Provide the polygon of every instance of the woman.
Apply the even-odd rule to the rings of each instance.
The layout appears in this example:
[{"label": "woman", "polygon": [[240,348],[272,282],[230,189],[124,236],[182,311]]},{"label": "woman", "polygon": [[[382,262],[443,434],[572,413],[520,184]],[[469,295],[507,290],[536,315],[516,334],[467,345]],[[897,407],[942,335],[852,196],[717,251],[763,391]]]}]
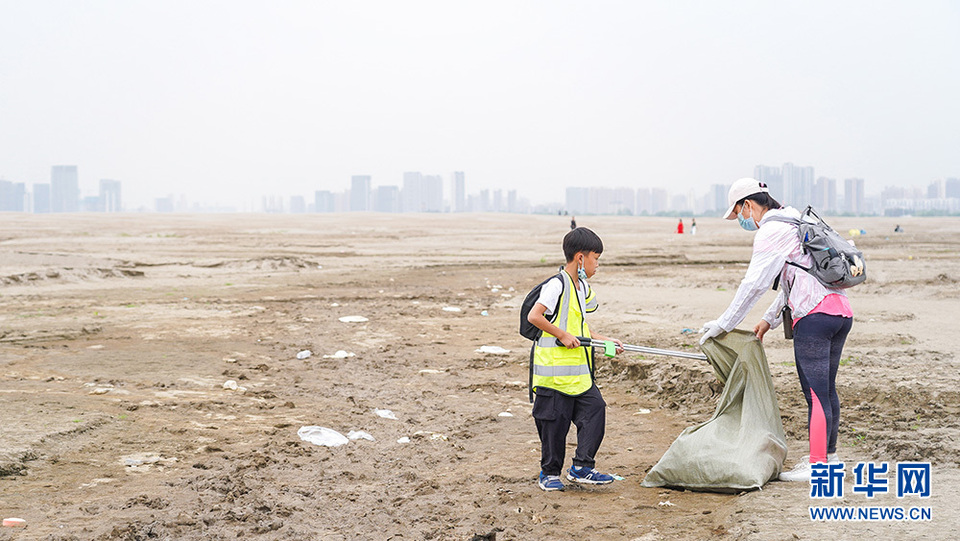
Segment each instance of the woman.
[{"label": "woman", "polygon": [[770,219],[779,215],[800,219],[800,213],[792,208],[783,208],[770,194],[766,185],[752,178],[742,178],[733,183],[728,194],[729,209],[724,217],[729,220],[736,218],[743,229],[756,232],[749,266],[732,302],[718,319],[705,324],[700,343],[735,328],[779,276],[781,285],[776,299],[753,330],[761,341],[767,331],[781,324],[785,306],[791,320],[783,323],[792,325],[796,366],[802,389],[808,405],[808,424],[810,455],[803,458],[791,471],[780,474],[781,481],[809,481],[812,463],[839,463],[836,452],[840,406],[835,383],[843,346],[852,325],[852,311],[844,291],[824,287],[817,279],[787,262],[809,267],[812,257],[803,253],[795,225]]}]

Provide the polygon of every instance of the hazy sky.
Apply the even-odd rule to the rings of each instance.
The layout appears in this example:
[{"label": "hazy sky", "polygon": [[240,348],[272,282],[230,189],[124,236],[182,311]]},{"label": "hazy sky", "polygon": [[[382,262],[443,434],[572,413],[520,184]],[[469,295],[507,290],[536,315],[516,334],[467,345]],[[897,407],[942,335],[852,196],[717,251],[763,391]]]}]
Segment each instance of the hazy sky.
[{"label": "hazy sky", "polygon": [[76,164],[83,192],[92,194],[100,178],[122,180],[126,205],[149,204],[154,196],[187,193],[191,200],[237,204],[267,194],[308,196],[318,189],[343,191],[354,174],[372,174],[374,185],[401,184],[403,171],[443,174],[465,170],[469,193],[482,187],[514,189],[536,201],[562,201],[565,186],[663,186],[677,193],[750,175],[756,163],[813,165],[818,176],[865,178],[868,194],[887,184],[924,186],[934,179],[960,175],[960,1],[889,2],[495,1],[144,1],[0,0],[0,178],[28,183],[49,182],[51,165]]}]

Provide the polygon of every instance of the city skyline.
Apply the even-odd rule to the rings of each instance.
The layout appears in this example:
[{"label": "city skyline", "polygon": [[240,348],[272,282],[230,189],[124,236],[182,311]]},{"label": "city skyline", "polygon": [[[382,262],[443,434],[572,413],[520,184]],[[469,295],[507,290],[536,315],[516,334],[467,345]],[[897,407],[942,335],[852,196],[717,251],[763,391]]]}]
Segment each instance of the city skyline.
[{"label": "city skyline", "polygon": [[[25,184],[0,179],[0,212],[64,213],[69,212],[254,212],[281,213],[382,212],[487,212],[658,215],[669,214],[709,215],[718,213],[728,206],[726,199],[729,183],[711,184],[707,190],[676,192],[661,188],[590,186],[563,186],[564,199],[536,203],[518,195],[517,190],[480,188],[476,193],[467,193],[466,172],[454,170],[447,178],[415,171],[403,172],[402,185],[373,185],[371,175],[353,175],[347,188],[341,191],[315,190],[313,196],[268,194],[261,196],[259,207],[255,202],[243,208],[189,201],[187,193],[154,198],[153,205],[133,207],[122,203],[122,181],[100,178],[98,195],[81,195],[78,166],[73,165],[51,166],[50,183],[35,183],[30,191]],[[876,194],[868,194],[864,178],[852,177],[841,180],[817,175],[815,167],[787,162],[779,166],[755,165],[752,177],[765,183],[774,197],[783,204],[802,208],[809,205],[827,214],[842,213],[857,215],[895,215],[925,213],[960,214],[960,178],[952,177],[934,180],[925,189],[886,185]]]},{"label": "city skyline", "polygon": [[402,186],[402,172],[419,170],[428,176],[466,170],[473,186],[516,191],[536,203],[555,186],[626,186],[699,190],[751,174],[752,164],[814,164],[832,179],[864,178],[868,189],[891,185],[922,188],[931,180],[956,176],[960,166],[960,68],[959,4],[938,0],[919,4],[815,1],[796,4],[749,1],[735,3],[621,2],[487,2],[482,5],[419,0],[400,3],[372,0],[364,4],[295,1],[273,4],[248,1],[173,5],[105,2],[5,2],[0,23],[0,110],[0,177],[13,182],[47,183],[51,165],[74,164],[80,168],[82,196],[98,196],[97,179],[121,179],[126,203],[147,206],[167,192],[218,206],[243,206],[269,190],[308,197],[318,189],[337,190],[354,175],[370,175],[373,184]]},{"label": "city skyline", "polygon": [[[442,184],[446,193],[453,194],[457,189],[453,176],[459,175],[461,207],[466,208],[463,171],[454,171],[447,174],[429,174],[416,171],[405,171],[399,175],[399,181],[395,183],[375,183],[374,175],[354,175],[334,186],[311,190],[301,194],[260,191],[240,199],[234,198],[225,202],[216,197],[203,199],[188,191],[155,193],[134,201],[125,201],[121,210],[119,195],[110,195],[109,211],[134,211],[153,210],[159,199],[169,199],[169,208],[184,208],[182,200],[190,200],[191,207],[206,211],[270,211],[271,207],[286,209],[289,204],[277,202],[289,197],[303,197],[304,201],[316,197],[316,192],[349,193],[355,179],[366,179],[371,199],[366,210],[379,210],[374,207],[376,199],[390,195],[375,193],[382,188],[399,188],[413,181],[408,175],[419,175],[422,181]],[[857,179],[864,185],[860,199],[881,196],[892,189],[912,194],[927,191],[931,182],[945,182],[960,177],[960,172],[911,184],[880,185],[858,176],[840,179],[838,189],[836,175],[828,177],[817,174],[814,179],[815,167],[787,162],[779,166],[757,165],[752,168],[752,174],[744,174],[735,178],[748,176],[767,183],[786,202],[808,201],[816,207],[857,213],[855,209],[834,209],[825,202],[836,198],[837,190],[843,191],[845,181]],[[66,190],[76,193],[77,203],[66,212],[81,210],[92,211],[105,197],[105,190],[109,193],[119,189],[119,181],[110,179],[98,179],[97,183],[80,182],[78,165],[53,165],[46,181],[29,183],[0,176],[0,183],[24,184],[35,188],[24,193],[32,199],[36,197],[32,192],[40,188],[62,185],[62,189],[40,194],[40,198],[53,197],[49,203],[54,212],[64,211],[65,203],[57,198]],[[552,186],[534,199],[517,195],[534,207],[550,206],[566,200],[565,189],[591,187],[586,185],[569,186]],[[654,190],[659,185],[621,186],[593,185],[598,188],[625,188]],[[440,202],[435,201],[419,210],[425,212],[442,212]],[[722,181],[700,187],[685,189],[687,193],[709,191]],[[507,190],[499,187],[485,186],[474,190],[494,192]],[[350,202],[337,207],[342,211],[354,210]],[[820,186],[822,180],[834,183],[828,186]],[[265,203],[263,198],[273,198],[275,203]],[[14,210],[9,208],[0,205],[0,210]],[[453,202],[444,200],[444,204],[452,206]],[[728,185],[736,178],[724,180]],[[401,200],[398,208],[403,208]]]}]

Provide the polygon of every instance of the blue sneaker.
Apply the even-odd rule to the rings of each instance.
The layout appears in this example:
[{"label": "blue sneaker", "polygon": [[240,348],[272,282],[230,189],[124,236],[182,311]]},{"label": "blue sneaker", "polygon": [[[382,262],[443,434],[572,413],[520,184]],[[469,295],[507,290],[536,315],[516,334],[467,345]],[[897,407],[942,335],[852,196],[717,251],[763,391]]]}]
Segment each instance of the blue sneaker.
[{"label": "blue sneaker", "polygon": [[613,483],[614,477],[610,475],[602,473],[595,469],[582,467],[574,467],[569,468],[567,475],[567,479],[578,483],[599,485]]},{"label": "blue sneaker", "polygon": [[565,487],[559,476],[549,475],[545,475],[541,470],[538,482],[540,488],[545,491],[562,491]]}]

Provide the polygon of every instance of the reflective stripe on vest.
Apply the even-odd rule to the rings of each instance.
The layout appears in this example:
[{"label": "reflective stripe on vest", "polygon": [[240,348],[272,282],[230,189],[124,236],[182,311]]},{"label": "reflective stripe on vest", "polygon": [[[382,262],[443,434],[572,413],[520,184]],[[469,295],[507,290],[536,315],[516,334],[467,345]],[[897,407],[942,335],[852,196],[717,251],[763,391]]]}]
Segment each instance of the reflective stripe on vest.
[{"label": "reflective stripe on vest", "polygon": [[[579,348],[569,349],[562,345],[558,346],[556,337],[544,332],[542,337],[538,340],[534,349],[533,384],[534,389],[540,386],[553,389],[569,395],[578,395],[590,389],[593,384],[591,373],[592,353],[589,348]],[[564,281],[558,314],[554,315],[554,325],[576,336],[590,336],[589,328],[582,314],[592,305],[595,310],[596,300],[588,286],[584,307],[581,305],[573,279],[565,272],[561,272],[561,277]]]},{"label": "reflective stripe on vest", "polygon": [[544,366],[536,364],[534,366],[534,374],[540,376],[548,377],[563,376],[577,376],[585,374],[589,374],[589,366],[585,364],[561,366]]}]

